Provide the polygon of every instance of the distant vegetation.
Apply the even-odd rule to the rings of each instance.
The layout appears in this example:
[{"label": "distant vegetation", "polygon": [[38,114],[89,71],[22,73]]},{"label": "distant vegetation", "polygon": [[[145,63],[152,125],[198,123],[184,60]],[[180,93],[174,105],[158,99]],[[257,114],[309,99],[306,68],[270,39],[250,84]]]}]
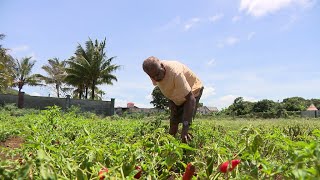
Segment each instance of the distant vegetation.
[{"label": "distant vegetation", "polygon": [[252,117],[275,118],[284,118],[290,116],[296,116],[296,115],[300,116],[300,112],[306,110],[313,103],[319,110],[320,106],[320,99],[305,99],[301,97],[292,97],[284,99],[282,102],[275,102],[271,100],[266,99],[256,102],[244,101],[242,97],[237,97],[234,101],[232,105],[221,111],[227,115],[241,117]]},{"label": "distant vegetation", "polygon": [[[48,59],[48,64],[41,67],[48,75],[36,74],[31,73],[36,62],[36,60],[32,60],[32,57],[24,57],[19,60],[10,55],[9,49],[4,47],[0,42],[0,93],[11,94],[17,94],[11,90],[13,87],[17,87],[20,93],[25,85],[34,86],[47,86],[52,88],[56,92],[56,96],[60,97],[61,95],[72,94],[73,98],[86,99],[102,99],[102,97],[105,93],[96,86],[104,84],[113,85],[113,81],[117,81],[117,77],[113,73],[121,67],[113,63],[115,57],[107,57],[106,50],[106,39],[99,42],[98,40],[93,41],[89,37],[89,40],[85,42],[85,46],[79,44],[76,48],[74,55],[69,58],[70,59],[60,61],[59,58],[55,57]],[[4,39],[5,35],[0,33],[0,41]]]},{"label": "distant vegetation", "polygon": [[[119,65],[113,63],[116,57],[107,57],[106,50],[106,39],[101,41],[88,39],[84,45],[79,44],[76,48],[74,54],[68,59],[64,60],[54,57],[48,60],[48,64],[41,66],[47,75],[39,74],[33,74],[32,70],[36,62],[32,57],[25,57],[20,59],[16,59],[10,55],[10,51],[1,44],[1,40],[5,38],[5,34],[0,34],[0,89],[0,93],[11,94],[18,94],[12,87],[17,87],[20,93],[25,85],[34,86],[46,86],[52,88],[56,93],[56,97],[64,96],[70,93],[73,98],[84,99],[92,99],[101,100],[105,92],[98,88],[98,85],[107,84],[112,86],[114,81],[117,81],[117,77],[113,73],[121,68]],[[220,115],[236,117],[279,118],[283,118],[300,115],[300,112],[305,110],[309,105],[314,104],[319,110],[320,106],[320,99],[305,99],[301,97],[290,97],[285,99],[281,102],[276,102],[266,99],[256,102],[245,101],[241,96],[234,100],[233,104],[214,115]],[[164,109],[168,109],[168,99],[163,96],[159,88],[155,87],[152,93],[152,99],[151,103],[157,108]]]},{"label": "distant vegetation", "polygon": [[[180,136],[174,137],[168,134],[168,116],[158,115],[154,116],[125,118],[115,116],[103,118],[92,115],[80,115],[76,108],[68,112],[62,112],[57,106],[41,111],[24,111],[7,106],[0,109],[0,178],[5,179],[156,179],[181,179],[186,173],[187,164],[192,165],[196,171],[189,176],[195,179],[207,180],[214,179],[320,179],[320,164],[319,160],[320,150],[320,121],[297,118],[272,120],[268,119],[260,120],[248,118],[237,119],[216,117],[196,118],[192,126],[193,139],[187,144],[181,143]],[[12,148],[10,143],[14,140],[20,140],[17,148]],[[226,163],[232,160],[232,166],[228,167]],[[235,166],[233,162],[238,162]]]},{"label": "distant vegetation", "polygon": [[[249,118],[279,118],[296,117],[300,116],[300,112],[305,110],[312,104],[320,110],[320,99],[305,99],[301,97],[292,97],[286,98],[281,102],[275,102],[271,100],[266,99],[255,102],[246,101],[241,97],[237,97],[234,101],[230,106],[217,112],[214,112],[210,115],[219,116],[227,116]],[[152,100],[150,103],[156,107],[162,109],[168,109],[168,99],[163,95],[158,87],[155,87],[152,93]],[[200,106],[206,105],[201,103],[200,103]]]}]

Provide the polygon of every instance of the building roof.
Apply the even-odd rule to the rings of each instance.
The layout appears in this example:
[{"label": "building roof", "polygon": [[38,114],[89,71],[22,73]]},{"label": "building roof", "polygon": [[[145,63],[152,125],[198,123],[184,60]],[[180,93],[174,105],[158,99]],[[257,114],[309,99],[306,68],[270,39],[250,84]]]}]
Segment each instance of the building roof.
[{"label": "building roof", "polygon": [[213,107],[201,106],[203,107],[198,107],[198,110],[205,110],[205,109],[212,112],[217,112],[218,111],[217,107]]},{"label": "building roof", "polygon": [[313,105],[315,104],[311,104],[307,109],[307,111],[317,111],[318,109]]},{"label": "building roof", "polygon": [[219,111],[217,107],[206,107],[211,111],[215,111],[213,112],[218,111]]}]

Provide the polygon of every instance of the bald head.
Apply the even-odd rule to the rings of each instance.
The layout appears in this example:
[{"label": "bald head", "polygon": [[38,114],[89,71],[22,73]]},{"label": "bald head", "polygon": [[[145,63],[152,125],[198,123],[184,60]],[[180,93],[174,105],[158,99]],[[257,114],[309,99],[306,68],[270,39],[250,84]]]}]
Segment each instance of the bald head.
[{"label": "bald head", "polygon": [[150,77],[151,78],[156,81],[161,81],[163,78],[165,74],[165,70],[163,65],[159,59],[153,56],[151,56],[144,60],[143,65],[143,69]]},{"label": "bald head", "polygon": [[148,75],[149,73],[149,72],[155,69],[157,69],[161,67],[161,63],[159,59],[153,56],[152,56],[148,57],[148,58],[144,60],[143,65],[143,69]]}]

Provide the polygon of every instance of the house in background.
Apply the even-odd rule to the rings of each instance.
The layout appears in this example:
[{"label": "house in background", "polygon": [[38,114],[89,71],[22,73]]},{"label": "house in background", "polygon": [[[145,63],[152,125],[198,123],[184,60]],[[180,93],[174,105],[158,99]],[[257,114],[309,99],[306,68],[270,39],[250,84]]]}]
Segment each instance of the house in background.
[{"label": "house in background", "polygon": [[212,107],[202,106],[197,108],[197,113],[199,114],[206,115],[210,114],[214,112],[218,112],[218,108],[216,107]]},{"label": "house in background", "polygon": [[301,114],[302,117],[307,117],[316,118],[320,117],[320,111],[316,108],[314,104],[312,104],[305,110],[307,111],[302,111]]},{"label": "house in background", "polygon": [[307,108],[307,111],[317,111],[318,109],[314,106],[316,105],[312,104]]},{"label": "house in background", "polygon": [[117,115],[121,115],[125,112],[129,114],[134,113],[142,113],[149,114],[161,112],[166,111],[161,109],[155,108],[140,108],[136,106],[135,106],[133,102],[128,102],[127,105],[127,107],[115,107],[115,112]]},{"label": "house in background", "polygon": [[[134,113],[138,113],[151,114],[156,113],[163,112],[166,110],[155,108],[140,108],[136,106],[135,106],[133,102],[128,102],[127,105],[127,107],[115,107],[115,112],[117,115],[121,115],[125,112],[129,114]],[[211,107],[203,106],[197,108],[197,114],[206,115],[208,115],[212,113],[217,112],[219,111],[217,107]]]}]

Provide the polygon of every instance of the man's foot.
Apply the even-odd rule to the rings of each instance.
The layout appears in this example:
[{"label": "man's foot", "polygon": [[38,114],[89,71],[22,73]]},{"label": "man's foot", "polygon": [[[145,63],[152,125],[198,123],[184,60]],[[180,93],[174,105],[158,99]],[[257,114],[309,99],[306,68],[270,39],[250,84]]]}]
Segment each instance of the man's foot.
[{"label": "man's foot", "polygon": [[192,139],[192,135],[188,133],[189,128],[187,127],[183,127],[181,134],[181,138],[183,143],[187,143],[191,141]]},{"label": "man's foot", "polygon": [[178,124],[170,124],[169,134],[173,135],[174,137],[178,131]]}]

